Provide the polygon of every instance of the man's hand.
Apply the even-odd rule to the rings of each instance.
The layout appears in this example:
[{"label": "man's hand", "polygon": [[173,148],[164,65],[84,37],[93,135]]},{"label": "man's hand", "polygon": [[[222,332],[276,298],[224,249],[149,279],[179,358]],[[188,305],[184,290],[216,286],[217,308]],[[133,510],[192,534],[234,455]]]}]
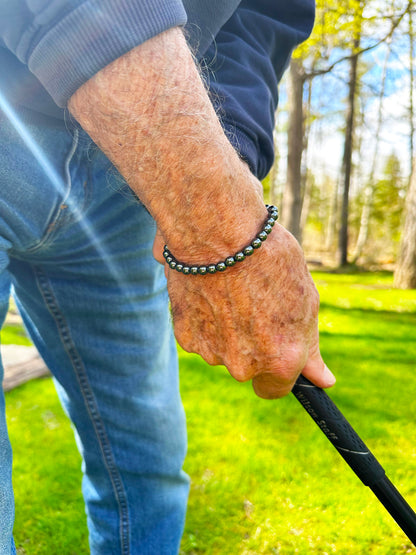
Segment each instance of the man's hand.
[{"label": "man's hand", "polygon": [[[281,226],[277,224],[260,249],[242,263],[221,273],[203,276],[184,276],[166,266],[169,294],[171,300],[175,334],[179,343],[186,351],[199,353],[210,365],[224,364],[235,379],[243,382],[252,379],[253,387],[257,395],[264,398],[276,398],[289,394],[300,372],[319,387],[329,387],[335,383],[335,379],[324,363],[320,354],[317,321],[319,302],[318,294],[306,266],[302,252],[296,240]],[[162,255],[163,239],[159,232],[155,241],[154,253],[159,262],[165,262]]]},{"label": "man's hand", "polygon": [[[111,160],[154,217],[160,231],[155,248],[156,258],[160,256],[165,241],[176,258],[191,263],[216,262],[237,251],[252,240],[260,229],[266,216],[260,184],[241,160],[225,136],[180,30],[172,29],[146,42],[103,69],[80,88],[69,101],[69,110]],[[168,288],[172,304],[176,338],[185,349],[199,353],[211,364],[223,363],[237,380],[252,379],[256,394],[265,397],[278,397],[288,393],[301,371],[318,386],[331,386],[334,380],[326,371],[319,353],[317,323],[318,297],[298,244],[282,227],[276,225],[261,249],[241,264],[221,274],[210,276],[185,276],[168,270]]]}]

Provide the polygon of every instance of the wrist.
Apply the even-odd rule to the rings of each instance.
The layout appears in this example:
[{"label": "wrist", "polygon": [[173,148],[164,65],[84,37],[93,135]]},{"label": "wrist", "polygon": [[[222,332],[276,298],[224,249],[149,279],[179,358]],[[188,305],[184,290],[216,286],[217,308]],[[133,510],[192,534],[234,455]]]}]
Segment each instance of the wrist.
[{"label": "wrist", "polygon": [[261,229],[267,216],[267,211],[264,204],[260,190],[261,186],[251,174],[248,176],[239,174],[234,177],[225,177],[217,184],[217,179],[204,181],[200,187],[194,187],[192,191],[187,190],[186,198],[182,198],[183,190],[178,195],[175,210],[163,209],[159,204],[156,219],[165,241],[176,258],[194,264],[200,264],[210,261],[218,261],[233,253],[237,252],[251,241]]},{"label": "wrist", "polygon": [[247,258],[253,255],[262,245],[266,241],[274,226],[278,218],[278,211],[276,207],[272,205],[266,205],[267,212],[267,216],[260,231],[256,235],[248,244],[229,255],[224,259],[213,262],[213,260],[202,264],[190,263],[177,259],[169,249],[167,245],[164,246],[163,256],[167,265],[173,270],[186,275],[211,275],[219,272],[223,272],[232,267],[242,262]]}]

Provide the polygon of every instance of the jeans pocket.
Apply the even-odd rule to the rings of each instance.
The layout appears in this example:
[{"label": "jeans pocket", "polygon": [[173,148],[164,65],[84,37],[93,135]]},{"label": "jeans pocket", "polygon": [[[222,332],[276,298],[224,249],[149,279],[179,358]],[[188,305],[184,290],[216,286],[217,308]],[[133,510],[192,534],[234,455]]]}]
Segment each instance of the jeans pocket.
[{"label": "jeans pocket", "polygon": [[61,216],[66,200],[70,195],[71,187],[67,169],[76,147],[76,136],[71,136],[65,128],[49,127],[19,120],[17,113],[15,119],[2,118],[0,128],[0,236],[9,241],[16,253],[20,251],[36,250],[49,240]]}]

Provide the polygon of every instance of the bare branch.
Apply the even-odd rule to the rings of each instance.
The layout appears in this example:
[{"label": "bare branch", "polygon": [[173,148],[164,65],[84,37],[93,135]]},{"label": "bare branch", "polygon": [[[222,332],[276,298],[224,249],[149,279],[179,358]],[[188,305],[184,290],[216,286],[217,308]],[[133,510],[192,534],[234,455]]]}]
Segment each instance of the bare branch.
[{"label": "bare branch", "polygon": [[343,62],[350,60],[354,57],[358,57],[365,53],[377,48],[380,44],[384,43],[390,39],[398,27],[405,16],[412,8],[413,0],[409,0],[405,9],[397,18],[393,20],[390,30],[384,37],[373,44],[358,50],[350,54],[344,56],[335,61],[330,65],[325,68],[308,72],[304,70],[304,74],[303,77],[305,81],[331,72],[335,67]]}]

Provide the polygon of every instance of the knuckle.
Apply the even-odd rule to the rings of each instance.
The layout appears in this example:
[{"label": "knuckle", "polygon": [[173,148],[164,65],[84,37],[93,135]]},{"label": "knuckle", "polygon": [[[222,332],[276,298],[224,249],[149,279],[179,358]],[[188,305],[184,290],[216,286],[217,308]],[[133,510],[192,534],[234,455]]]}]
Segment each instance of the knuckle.
[{"label": "knuckle", "polygon": [[208,364],[212,366],[216,366],[222,364],[222,360],[216,355],[214,353],[208,352],[201,352],[200,355],[205,361]]},{"label": "knuckle", "polygon": [[241,383],[248,381],[252,378],[255,373],[253,369],[241,360],[233,360],[231,361],[225,361],[225,365],[232,377],[236,380]]},{"label": "knuckle", "polygon": [[188,332],[183,332],[179,330],[175,329],[175,337],[178,343],[183,350],[189,353],[197,354],[203,358],[209,365],[214,366],[222,364],[222,359],[211,349],[206,345],[200,341],[196,339],[193,335]]},{"label": "knuckle", "polygon": [[232,377],[237,381],[241,383],[243,383],[249,380],[250,378],[243,370],[239,369],[234,369],[227,366],[227,368]]}]

